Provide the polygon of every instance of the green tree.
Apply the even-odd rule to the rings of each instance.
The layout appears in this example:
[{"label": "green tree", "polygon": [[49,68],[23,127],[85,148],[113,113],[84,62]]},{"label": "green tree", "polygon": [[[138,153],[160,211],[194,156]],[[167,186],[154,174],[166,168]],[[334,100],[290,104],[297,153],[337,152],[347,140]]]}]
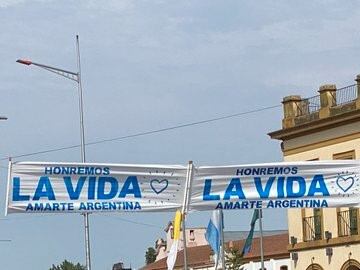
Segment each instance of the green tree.
[{"label": "green tree", "polygon": [[226,270],[239,270],[242,264],[242,259],[241,252],[239,249],[235,248],[230,248],[226,251],[225,260]]},{"label": "green tree", "polygon": [[146,264],[148,264],[153,263],[156,259],[156,250],[154,248],[150,247],[149,247],[146,252],[145,257]]},{"label": "green tree", "polygon": [[48,270],[84,270],[87,268],[79,263],[75,264],[66,260],[65,259],[62,263],[56,266],[53,264],[51,268]]}]

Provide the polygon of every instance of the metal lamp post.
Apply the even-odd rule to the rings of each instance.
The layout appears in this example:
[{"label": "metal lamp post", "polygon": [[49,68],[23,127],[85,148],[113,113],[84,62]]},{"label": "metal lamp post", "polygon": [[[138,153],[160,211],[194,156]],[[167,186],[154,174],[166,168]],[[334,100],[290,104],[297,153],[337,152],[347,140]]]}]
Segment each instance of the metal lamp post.
[{"label": "metal lamp post", "polygon": [[[29,60],[19,59],[15,62],[29,66],[33,65],[54,73],[61,76],[74,81],[77,82],[78,87],[79,101],[79,109],[80,119],[79,117],[80,124],[81,158],[82,163],[86,163],[85,148],[84,120],[83,113],[84,115],[83,106],[83,98],[81,78],[80,50],[79,47],[79,37],[80,36],[76,35],[77,62],[78,71],[74,72],[54,67],[34,62]],[[91,270],[90,250],[89,227],[89,213],[84,213],[85,239],[86,261],[86,266],[87,270]]]}]

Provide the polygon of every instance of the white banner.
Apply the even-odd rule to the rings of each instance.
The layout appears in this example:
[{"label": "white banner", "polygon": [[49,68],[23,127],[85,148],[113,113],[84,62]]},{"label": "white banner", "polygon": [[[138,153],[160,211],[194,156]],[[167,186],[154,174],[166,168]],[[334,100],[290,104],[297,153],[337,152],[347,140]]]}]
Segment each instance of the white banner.
[{"label": "white banner", "polygon": [[315,208],[338,207],[360,207],[360,160],[351,160],[347,161],[323,161],[282,163],[274,163],[250,165],[207,167],[180,166],[152,165],[129,165],[77,163],[44,163],[28,162],[10,163],[7,198],[7,213],[28,212],[47,212],[51,213],[68,212],[90,212],[123,211],[139,212],[146,211],[173,211],[182,207],[191,211],[198,211],[218,209],[228,210],[262,208]]},{"label": "white banner", "polygon": [[274,163],[250,165],[209,167],[198,167],[193,178],[190,205],[190,211],[221,209],[227,210],[261,208],[314,208],[337,207],[360,207],[360,160],[350,160],[348,161],[318,161],[310,162]]},{"label": "white banner", "polygon": [[127,211],[135,212],[150,211],[174,211],[183,205],[187,166],[130,165],[66,163],[52,163],[20,162],[9,164],[9,176],[7,198],[7,213],[15,213],[24,212],[28,213],[45,212],[51,213],[74,212],[86,212]]}]

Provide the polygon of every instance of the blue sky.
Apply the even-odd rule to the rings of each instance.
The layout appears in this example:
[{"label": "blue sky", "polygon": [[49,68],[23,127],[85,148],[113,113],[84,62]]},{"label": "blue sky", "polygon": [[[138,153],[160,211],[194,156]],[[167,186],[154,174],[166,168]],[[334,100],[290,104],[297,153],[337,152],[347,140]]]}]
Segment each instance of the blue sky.
[{"label": "blue sky", "polygon": [[[0,94],[0,115],[6,115],[10,120],[0,123],[0,157],[4,157],[80,143],[76,84],[36,68],[22,66],[15,63],[17,58],[28,58],[38,62],[72,70],[76,70],[75,35],[80,34],[85,109],[86,141],[92,141],[121,136],[279,104],[284,96],[294,94],[313,96],[321,83],[336,83],[339,87],[351,84],[359,71],[360,35],[357,27],[360,23],[360,3],[355,1],[218,1],[100,1],[0,0]],[[158,134],[95,145],[87,147],[87,160],[93,162],[181,164],[191,160],[197,165],[219,165],[277,161],[282,159],[278,142],[270,140],[266,133],[281,128],[282,108],[271,110],[213,123],[170,131]],[[52,263],[59,263],[65,259],[84,263],[83,219],[80,215],[12,215],[0,220],[0,239],[12,239],[10,243],[0,242],[0,269],[48,269]],[[143,266],[145,250],[154,244],[156,239],[164,236],[163,229],[173,213],[163,214],[116,214],[92,215],[90,219],[93,269],[111,269],[112,264],[121,261],[136,267]],[[58,152],[22,158],[16,160],[69,161],[80,161],[79,149]],[[246,230],[249,226],[251,211],[225,213],[226,228],[230,230]],[[285,211],[265,211],[265,229],[286,229],[287,223]],[[3,216],[5,205],[6,173],[6,161],[1,161],[0,207]],[[206,226],[210,213],[204,212],[189,215],[189,226]]]}]

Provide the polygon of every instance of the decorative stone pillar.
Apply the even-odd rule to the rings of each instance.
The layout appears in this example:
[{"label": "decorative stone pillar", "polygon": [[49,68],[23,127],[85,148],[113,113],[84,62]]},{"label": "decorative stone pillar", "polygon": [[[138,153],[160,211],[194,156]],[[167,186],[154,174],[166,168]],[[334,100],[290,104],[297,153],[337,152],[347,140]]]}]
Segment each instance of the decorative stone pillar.
[{"label": "decorative stone pillar", "polygon": [[320,99],[321,107],[319,113],[319,117],[320,119],[325,118],[330,116],[330,108],[336,105],[336,85],[334,84],[321,85],[318,91],[320,94]]},{"label": "decorative stone pillar", "polygon": [[290,95],[292,96],[287,96],[283,98],[283,103],[282,101],[283,107],[284,117],[282,121],[282,125],[283,129],[291,128],[291,127],[295,126],[295,122],[294,120],[299,114],[299,108],[301,101],[301,96],[295,95]]},{"label": "decorative stone pillar", "polygon": [[357,91],[356,107],[356,109],[360,109],[360,73],[358,76],[357,74],[355,81],[356,81]]}]

